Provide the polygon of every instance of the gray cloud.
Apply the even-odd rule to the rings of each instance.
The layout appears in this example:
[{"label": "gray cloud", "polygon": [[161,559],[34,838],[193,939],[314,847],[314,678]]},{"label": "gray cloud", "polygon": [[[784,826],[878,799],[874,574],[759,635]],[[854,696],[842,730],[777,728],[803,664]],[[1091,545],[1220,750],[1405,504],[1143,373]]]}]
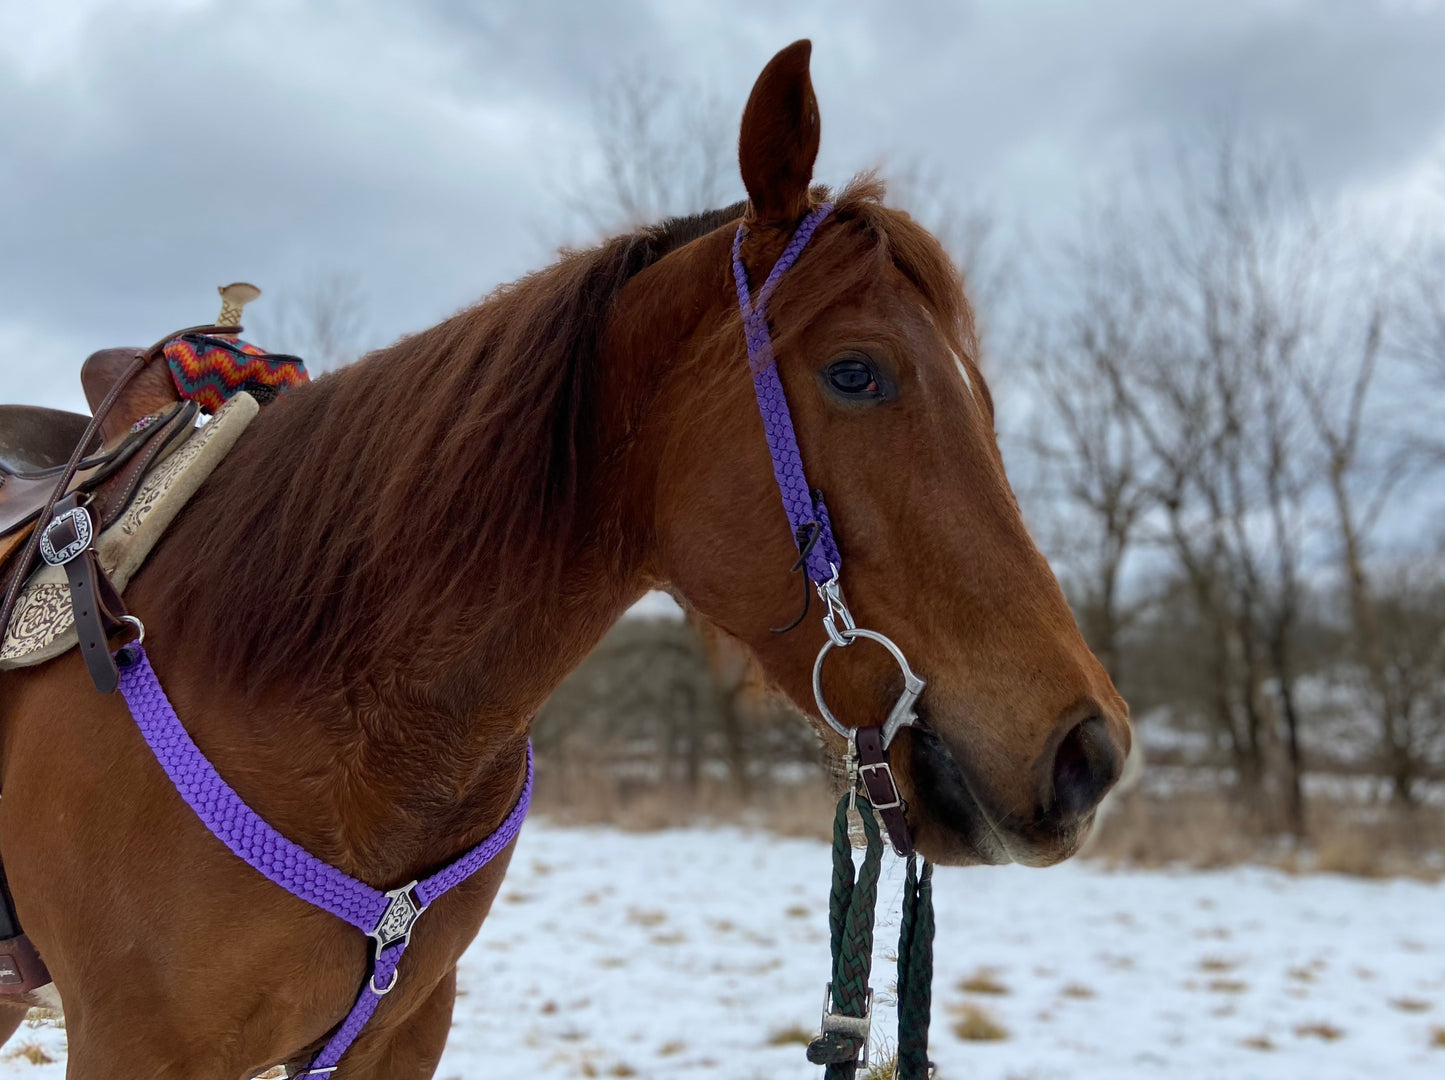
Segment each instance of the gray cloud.
[{"label": "gray cloud", "polygon": [[422,5],[345,4],[107,5],[66,23],[40,5],[0,21],[0,398],[75,403],[74,367],[87,350],[124,341],[139,342],[214,314],[214,284],[245,277],[278,294],[321,272],[343,269],[364,285],[377,342],[429,323],[548,258],[550,247],[577,227],[565,217],[561,189],[596,167],[590,107],[600,88],[623,67],[642,66],[743,102],[756,72],[778,46],[810,35],[825,130],[821,178],[835,180],[885,160],[915,163],[1046,232],[1068,218],[1080,196],[1140,149],[1197,136],[1222,118],[1290,140],[1318,190],[1388,183],[1445,152],[1445,6],[1230,1],[1198,6],[1117,0],[1087,5],[956,3],[825,5],[646,3],[483,4],[436,0]]}]

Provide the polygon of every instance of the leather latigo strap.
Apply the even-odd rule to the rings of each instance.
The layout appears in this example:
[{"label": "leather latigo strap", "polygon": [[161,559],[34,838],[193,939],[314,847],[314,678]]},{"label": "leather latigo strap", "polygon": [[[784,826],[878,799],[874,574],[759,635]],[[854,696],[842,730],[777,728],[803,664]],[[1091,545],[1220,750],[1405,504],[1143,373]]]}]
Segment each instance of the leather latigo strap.
[{"label": "leather latigo strap", "polygon": [[901,857],[907,857],[914,852],[912,837],[906,818],[907,808],[893,774],[883,742],[881,726],[857,728],[854,737],[858,760],[858,775],[862,790],[881,818],[895,852]]},{"label": "leather latigo strap", "polygon": [[154,432],[129,459],[127,463],[94,489],[92,496],[100,532],[113,525],[129,505],[142,481],[161,457],[192,431],[199,408],[194,402],[186,402],[156,424]]},{"label": "leather latigo strap", "polygon": [[102,693],[112,693],[116,688],[119,677],[109,640],[111,634],[121,629],[126,610],[120,597],[100,566],[94,543],[97,527],[88,523],[90,514],[80,493],[72,493],[57,503],[55,517],[45,531],[46,559],[51,562],[54,553],[68,556],[63,563],[69,584],[79,648],[94,683]]}]

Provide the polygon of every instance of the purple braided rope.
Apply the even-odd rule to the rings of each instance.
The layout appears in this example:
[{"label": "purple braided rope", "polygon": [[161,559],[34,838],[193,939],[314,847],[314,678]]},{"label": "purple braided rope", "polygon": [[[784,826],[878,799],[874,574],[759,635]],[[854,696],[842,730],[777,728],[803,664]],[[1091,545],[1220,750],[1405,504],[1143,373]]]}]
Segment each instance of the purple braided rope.
[{"label": "purple braided rope", "polygon": [[523,788],[514,807],[497,829],[477,845],[438,872],[420,881],[413,892],[424,906],[428,906],[439,896],[460,884],[488,864],[510,844],[518,834],[528,811],[533,788],[534,766],[532,749],[529,741],[526,759],[526,776]]},{"label": "purple braided rope", "polygon": [[181,797],[216,837],[236,855],[285,890],[369,933],[377,926],[389,902],[384,893],[321,861],[271,827],[219,776],[180,722],[142,648],[133,645],[122,651],[119,687],[142,734]]},{"label": "purple braided rope", "polygon": [[[460,884],[490,862],[516,838],[527,812],[533,787],[534,771],[533,753],[529,742],[524,787],[513,809],[499,827],[479,844],[440,871],[418,883],[412,893],[425,909],[434,899]],[[375,992],[377,988],[389,988],[407,943],[403,942],[381,951],[351,1011],[322,1049],[298,1077],[334,1068],[364,1028],[385,994]]]},{"label": "purple braided rope", "polygon": [[378,957],[367,982],[363,987],[352,1009],[321,1050],[297,1077],[334,1070],[343,1056],[368,1023],[385,995],[374,991],[373,987],[389,988],[406,945],[396,945],[382,951]]},{"label": "purple braided rope", "polygon": [[[145,741],[182,798],[208,828],[240,859],[292,894],[347,921],[369,935],[378,930],[391,900],[386,894],[317,859],[271,827],[219,776],[180,722],[142,648],[134,643],[120,652],[120,690]],[[534,777],[533,753],[528,743],[525,783],[515,805],[497,829],[453,862],[416,884],[412,893],[423,909],[487,865],[516,838],[529,807]],[[352,1009],[302,1075],[331,1071],[365,1026],[391,984],[410,938],[381,950]]]},{"label": "purple braided rope", "polygon": [[815,500],[806,480],[801,454],[781,378],[778,373],[766,311],[784,273],[794,264],[820,224],[834,208],[826,202],[810,212],[795,231],[754,300],[751,296],[747,273],[740,252],[747,228],[740,224],[733,243],[732,264],[755,393],[764,425],[766,438],[785,512],[799,548],[816,529],[819,537],[806,559],[808,578],[820,585],[830,580],[842,562],[821,495]]}]

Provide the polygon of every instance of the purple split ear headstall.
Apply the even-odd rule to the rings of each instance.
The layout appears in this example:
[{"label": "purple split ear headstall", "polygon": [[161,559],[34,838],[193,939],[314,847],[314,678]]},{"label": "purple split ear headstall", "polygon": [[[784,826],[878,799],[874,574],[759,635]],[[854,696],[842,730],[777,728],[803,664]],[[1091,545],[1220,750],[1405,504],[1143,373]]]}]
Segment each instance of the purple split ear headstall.
[{"label": "purple split ear headstall", "polygon": [[[902,650],[885,634],[858,627],[843,597],[840,582],[841,558],[821,491],[810,488],[777,364],[767,317],[768,306],[783,276],[795,263],[823,220],[833,211],[832,203],[823,203],[808,214],[799,225],[754,298],[741,254],[747,226],[740,224],[733,242],[732,263],[754,388],[783,505],[799,552],[799,562],[827,607],[822,621],[828,637],[815,660],[812,686],[821,718],[846,741],[851,784],[860,785],[880,812],[896,850],[902,855],[913,851],[904,805],[887,759],[887,749],[899,730],[916,722],[915,705],[926,683],[912,671]],[[887,650],[903,674],[903,688],[883,724],[848,727],[838,720],[825,702],[821,679],[824,661],[831,650],[846,648],[861,639],[872,641]]]},{"label": "purple split ear headstall", "polygon": [[788,404],[777,368],[767,317],[768,305],[784,274],[794,265],[821,222],[833,211],[832,203],[822,203],[802,220],[754,300],[741,254],[747,226],[739,225],[732,248],[732,266],[744,327],[749,363],[775,474],[785,510],[808,577],[819,589],[836,580],[842,563],[822,495],[808,486]]}]

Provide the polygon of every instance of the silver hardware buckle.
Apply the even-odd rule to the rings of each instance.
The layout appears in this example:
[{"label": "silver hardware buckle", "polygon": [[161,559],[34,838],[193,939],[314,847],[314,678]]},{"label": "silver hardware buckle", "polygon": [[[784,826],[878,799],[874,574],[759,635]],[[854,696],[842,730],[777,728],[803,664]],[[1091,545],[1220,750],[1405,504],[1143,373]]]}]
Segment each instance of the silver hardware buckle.
[{"label": "silver hardware buckle", "polygon": [[825,1037],[831,1035],[857,1039],[860,1044],[860,1057],[857,1064],[864,1067],[868,1066],[874,992],[870,986],[867,995],[865,1013],[861,1018],[833,1012],[832,981],[826,985],[821,1025],[821,1035]]},{"label": "silver hardware buckle", "polygon": [[[399,943],[404,951],[408,945],[416,923],[429,906],[421,903],[414,893],[418,880],[414,880],[408,884],[386,892],[389,902],[376,927],[368,936],[372,938],[376,945],[374,956],[379,960],[382,951]],[[399,969],[394,968],[388,983],[383,989],[376,986],[374,970],[367,984],[371,992],[379,997],[387,995],[396,985]]]},{"label": "silver hardware buckle", "polygon": [[[42,531],[39,546],[41,555],[45,562],[52,566],[63,566],[77,557],[90,546],[93,536],[92,519],[84,506],[77,506],[54,518]],[[71,523],[77,538],[58,550],[54,547],[51,535],[52,530],[67,520]]]},{"label": "silver hardware buckle", "polygon": [[413,880],[410,884],[385,892],[390,901],[375,929],[369,935],[376,943],[377,953],[398,943],[404,947],[408,944],[416,922],[427,909],[413,893],[419,881]]},{"label": "silver hardware buckle", "polygon": [[[898,787],[890,766],[887,761],[875,763],[858,765],[855,770],[874,809],[880,811],[900,807],[903,803]],[[873,801],[873,797],[863,777],[870,772],[878,773],[886,777],[892,793],[892,801],[884,802]]]}]

